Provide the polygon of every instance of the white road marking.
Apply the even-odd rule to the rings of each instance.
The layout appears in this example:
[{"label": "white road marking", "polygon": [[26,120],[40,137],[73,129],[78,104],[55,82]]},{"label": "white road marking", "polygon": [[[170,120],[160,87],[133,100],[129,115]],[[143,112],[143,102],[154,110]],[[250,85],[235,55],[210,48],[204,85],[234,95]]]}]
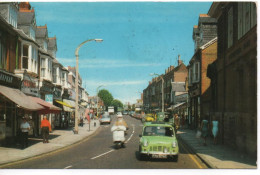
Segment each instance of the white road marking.
[{"label": "white road marking", "polygon": [[[92,160],[100,157],[114,151],[114,150],[115,149],[111,150],[102,154],[99,155],[95,157],[91,158]],[[135,125],[131,125],[133,126],[133,130],[130,136],[126,142],[124,143],[127,143],[132,137],[135,131]],[[66,169],[66,168],[65,167],[65,169]]]},{"label": "white road marking", "polygon": [[132,133],[128,139],[125,143],[127,143],[132,137],[135,131],[135,127],[136,126],[132,125],[133,126],[133,130]]},{"label": "white road marking", "polygon": [[63,169],[68,169],[72,167],[72,165],[68,166]]},{"label": "white road marking", "polygon": [[99,155],[95,157],[91,158],[92,160],[107,154],[114,151],[114,150],[115,149],[111,150],[105,153]]}]

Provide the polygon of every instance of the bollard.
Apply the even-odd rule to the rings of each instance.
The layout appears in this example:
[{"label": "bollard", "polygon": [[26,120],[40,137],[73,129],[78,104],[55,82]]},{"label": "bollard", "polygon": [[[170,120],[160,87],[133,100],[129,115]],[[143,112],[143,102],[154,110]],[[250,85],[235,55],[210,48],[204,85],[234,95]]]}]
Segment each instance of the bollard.
[{"label": "bollard", "polygon": [[94,127],[96,127],[96,122],[94,122]]}]

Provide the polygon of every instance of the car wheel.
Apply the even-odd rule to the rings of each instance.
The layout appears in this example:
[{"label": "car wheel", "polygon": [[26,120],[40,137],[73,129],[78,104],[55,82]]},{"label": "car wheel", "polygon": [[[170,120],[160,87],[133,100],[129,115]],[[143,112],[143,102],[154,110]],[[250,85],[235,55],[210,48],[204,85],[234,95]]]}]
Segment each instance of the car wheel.
[{"label": "car wheel", "polygon": [[142,161],[146,160],[146,155],[141,153],[141,147],[139,145],[139,160]]},{"label": "car wheel", "polygon": [[178,155],[173,156],[172,158],[174,162],[178,162]]}]

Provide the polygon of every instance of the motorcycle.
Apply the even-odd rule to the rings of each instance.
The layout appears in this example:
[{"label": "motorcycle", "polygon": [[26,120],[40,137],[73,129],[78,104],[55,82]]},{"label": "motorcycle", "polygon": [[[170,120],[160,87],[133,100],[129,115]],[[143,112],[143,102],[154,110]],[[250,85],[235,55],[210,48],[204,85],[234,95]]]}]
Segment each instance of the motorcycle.
[{"label": "motorcycle", "polygon": [[112,126],[111,131],[112,133],[113,131],[113,143],[115,144],[115,148],[118,149],[121,147],[124,147],[125,139],[125,133],[127,129],[125,126]]}]

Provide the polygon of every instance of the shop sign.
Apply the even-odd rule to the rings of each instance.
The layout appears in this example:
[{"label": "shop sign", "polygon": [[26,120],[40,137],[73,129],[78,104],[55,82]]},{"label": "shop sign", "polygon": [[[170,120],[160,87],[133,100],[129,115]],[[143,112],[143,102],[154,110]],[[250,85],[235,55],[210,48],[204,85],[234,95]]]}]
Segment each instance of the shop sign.
[{"label": "shop sign", "polygon": [[16,77],[8,73],[7,73],[0,71],[0,85],[3,85],[8,87],[20,89],[21,85],[21,79],[18,77]]},{"label": "shop sign", "polygon": [[55,86],[53,93],[53,98],[59,100],[63,99],[61,97],[62,90],[56,87]]},{"label": "shop sign", "polygon": [[44,81],[41,83],[43,83],[41,89],[40,87],[40,91],[49,93],[53,93],[53,87],[51,83],[48,83]]},{"label": "shop sign", "polygon": [[75,91],[74,91],[70,89],[69,90],[69,96],[70,94],[69,99],[74,100],[75,100],[76,95]]},{"label": "shop sign", "polygon": [[37,87],[37,80],[33,77],[29,77],[28,75],[24,75],[21,88],[21,91],[25,93],[26,94],[36,96],[38,96],[39,92],[38,88]]},{"label": "shop sign", "polygon": [[45,94],[45,101],[49,103],[53,104],[53,95],[51,94]]},{"label": "shop sign", "polygon": [[186,102],[188,97],[188,94],[186,93],[184,94],[183,94],[175,96],[175,103],[177,103]]}]

